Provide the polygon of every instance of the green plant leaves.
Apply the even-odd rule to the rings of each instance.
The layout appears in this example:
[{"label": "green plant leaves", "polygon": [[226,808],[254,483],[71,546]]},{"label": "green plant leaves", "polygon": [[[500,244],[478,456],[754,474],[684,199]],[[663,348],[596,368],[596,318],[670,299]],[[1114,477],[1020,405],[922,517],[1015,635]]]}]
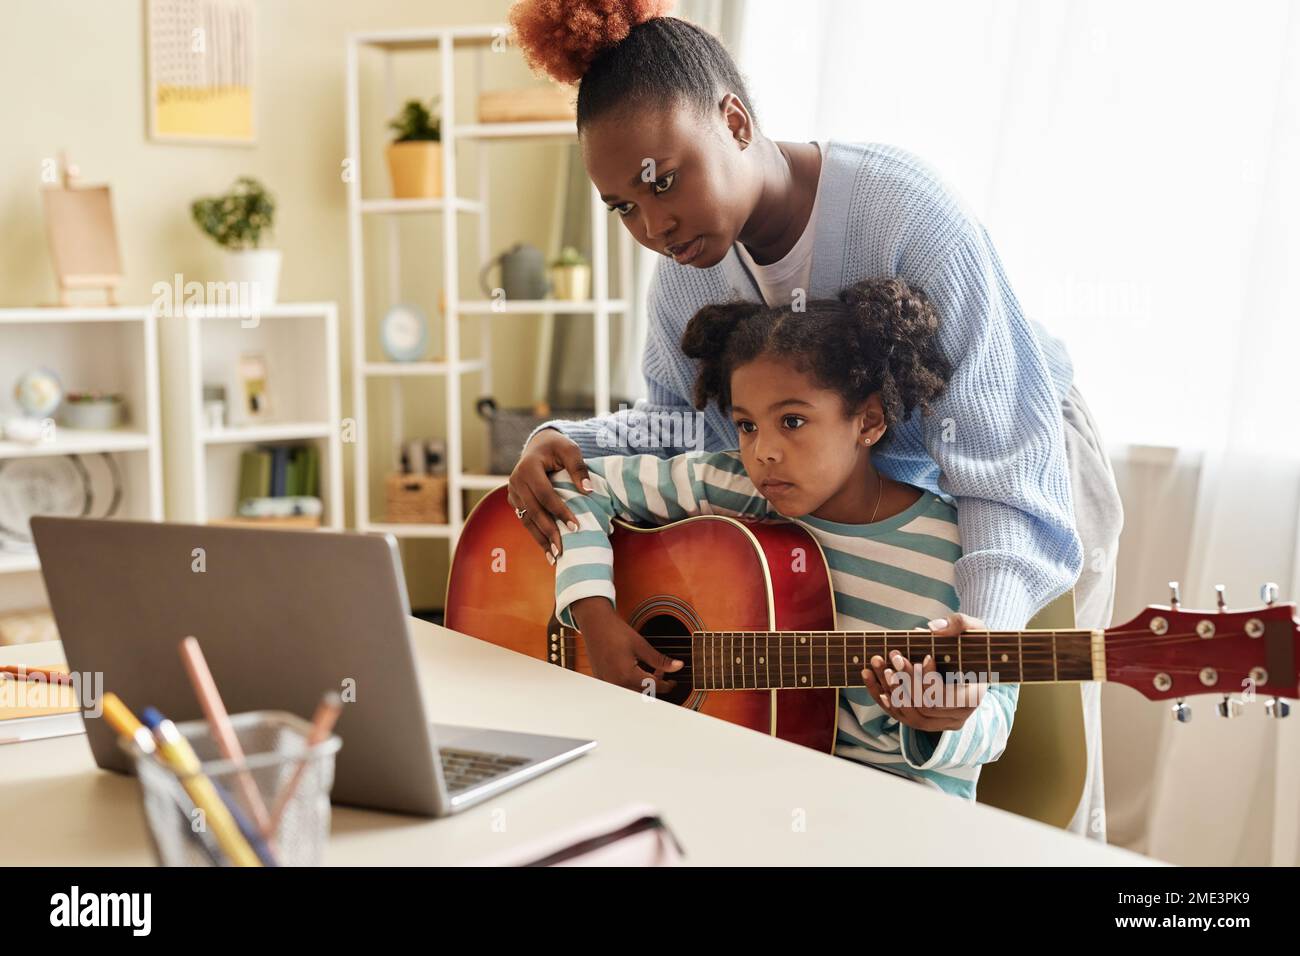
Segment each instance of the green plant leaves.
[{"label": "green plant leaves", "polygon": [[199,228],[224,248],[233,250],[254,249],[260,246],[264,232],[269,232],[274,224],[275,200],[255,178],[244,176],[237,179],[229,192],[221,196],[200,198],[193,202],[191,208],[192,217]]},{"label": "green plant leaves", "polygon": [[440,141],[440,121],[432,118],[431,109],[437,102],[436,96],[427,108],[420,100],[414,99],[406,101],[401,112],[388,125],[397,135],[393,142],[422,141]]}]

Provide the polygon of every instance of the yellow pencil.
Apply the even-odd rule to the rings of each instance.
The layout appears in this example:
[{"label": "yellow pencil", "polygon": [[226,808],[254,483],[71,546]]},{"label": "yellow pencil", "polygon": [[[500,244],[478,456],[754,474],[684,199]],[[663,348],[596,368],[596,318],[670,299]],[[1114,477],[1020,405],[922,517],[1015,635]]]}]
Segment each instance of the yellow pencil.
[{"label": "yellow pencil", "polygon": [[[236,822],[210,780],[201,773],[201,763],[186,739],[181,735],[173,723],[165,718],[155,709],[151,707],[144,710],[144,724],[154,731],[158,752],[177,774],[196,807],[202,811],[221,849],[236,866],[262,866],[261,862],[240,831]],[[107,700],[111,695],[106,695],[105,714],[109,710]],[[134,730],[127,733],[134,739]]]}]

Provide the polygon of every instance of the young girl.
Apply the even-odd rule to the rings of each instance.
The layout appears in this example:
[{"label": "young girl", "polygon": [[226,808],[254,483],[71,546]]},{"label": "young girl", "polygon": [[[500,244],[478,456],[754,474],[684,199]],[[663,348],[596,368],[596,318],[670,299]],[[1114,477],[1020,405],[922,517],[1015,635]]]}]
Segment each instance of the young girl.
[{"label": "young girl", "polygon": [[[588,458],[590,492],[579,492],[567,470],[552,475],[553,484],[577,518],[577,530],[564,529],[556,567],[557,614],[563,623],[581,629],[594,667],[624,664],[596,660],[623,643],[609,638],[630,628],[614,610],[611,518],[658,523],[699,514],[790,518],[817,537],[831,570],[838,630],[942,628],[958,607],[953,566],[961,555],[955,505],[931,492],[885,478],[872,464],[872,449],[889,440],[892,428],[919,409],[923,415],[946,385],[951,369],[936,345],[936,315],[923,294],[897,279],[858,282],[833,300],[812,300],[803,312],[742,302],[703,308],[690,320],[681,343],[685,354],[702,362],[693,390],[696,409],[713,402],[736,423],[739,451],[692,451],[665,460],[650,454]],[[969,688],[948,686],[948,697],[919,696],[915,688],[937,670],[929,656],[916,667],[892,649],[888,661],[877,655],[863,671],[866,688],[841,689],[835,753],[973,800],[981,764],[998,759],[1009,736],[1019,685],[994,683],[961,700]],[[662,689],[681,663],[659,657],[654,680]],[[966,628],[981,628],[982,623],[967,616]]]}]

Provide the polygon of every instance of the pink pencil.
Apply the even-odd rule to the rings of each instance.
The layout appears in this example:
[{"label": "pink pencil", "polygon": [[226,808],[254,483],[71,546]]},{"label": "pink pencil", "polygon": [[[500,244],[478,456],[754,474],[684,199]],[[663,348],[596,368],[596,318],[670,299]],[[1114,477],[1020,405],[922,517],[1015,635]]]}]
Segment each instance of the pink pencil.
[{"label": "pink pencil", "polygon": [[245,768],[245,757],[197,640],[190,635],[180,643],[180,654],[213,736],[224,756],[238,767],[238,783],[253,814],[255,822],[264,839],[271,840],[275,831],[260,793],[252,777]]},{"label": "pink pencil", "polygon": [[[308,741],[308,750],[327,740],[342,710],[342,698],[336,691],[329,691],[322,697],[313,717],[312,726]],[[281,818],[290,800],[295,792],[306,769],[307,761],[305,756],[299,763],[294,774],[277,800],[272,816],[272,828],[278,829]]]}]

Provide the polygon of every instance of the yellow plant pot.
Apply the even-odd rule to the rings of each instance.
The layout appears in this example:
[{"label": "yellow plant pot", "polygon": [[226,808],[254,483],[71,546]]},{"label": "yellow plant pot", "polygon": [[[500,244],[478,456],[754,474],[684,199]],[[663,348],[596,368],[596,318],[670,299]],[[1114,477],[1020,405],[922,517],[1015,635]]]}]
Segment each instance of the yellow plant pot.
[{"label": "yellow plant pot", "polygon": [[433,141],[407,141],[390,144],[386,150],[392,183],[393,198],[435,198],[443,195],[442,156],[441,142]]},{"label": "yellow plant pot", "polygon": [[556,300],[571,301],[584,301],[589,299],[591,274],[590,265],[574,265],[572,266],[551,266],[550,271],[553,295]]}]

